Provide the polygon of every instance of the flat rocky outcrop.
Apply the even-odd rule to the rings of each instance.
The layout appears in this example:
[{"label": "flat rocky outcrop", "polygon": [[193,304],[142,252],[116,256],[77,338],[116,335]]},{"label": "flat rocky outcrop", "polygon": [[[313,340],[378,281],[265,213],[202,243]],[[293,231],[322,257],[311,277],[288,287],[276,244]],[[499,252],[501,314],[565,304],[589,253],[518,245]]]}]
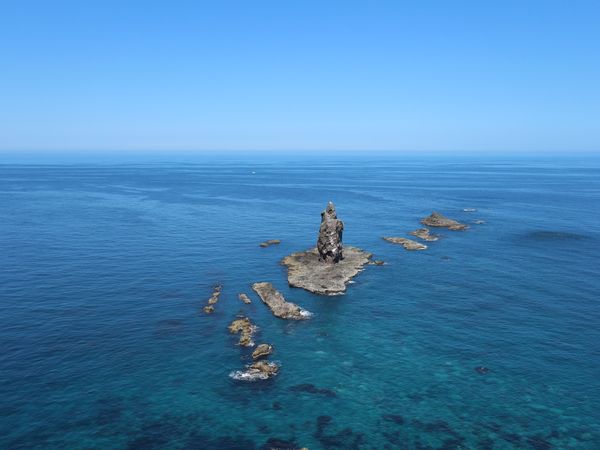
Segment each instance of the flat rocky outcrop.
[{"label": "flat rocky outcrop", "polygon": [[409,234],[417,237],[421,239],[429,242],[433,241],[437,241],[439,238],[438,236],[430,234],[430,230],[427,228],[421,228],[416,230],[409,233]]},{"label": "flat rocky outcrop", "polygon": [[431,215],[421,220],[421,223],[427,226],[436,227],[444,227],[450,230],[454,230],[458,231],[467,229],[469,227],[465,224],[459,223],[458,221],[448,218],[437,212],[433,212]]},{"label": "flat rocky outcrop", "polygon": [[387,241],[392,243],[401,245],[407,250],[412,250],[410,251],[419,250],[423,250],[427,249],[427,246],[418,242],[406,238],[398,237],[383,237],[383,239]]},{"label": "flat rocky outcrop", "polygon": [[264,248],[268,247],[272,245],[277,245],[281,243],[282,242],[278,239],[272,239],[263,242],[259,244],[259,246]]},{"label": "flat rocky outcrop", "polygon": [[245,381],[265,380],[277,375],[280,366],[274,362],[263,360],[259,360],[247,366],[246,370],[240,371],[235,371],[230,373],[230,377],[236,380]]},{"label": "flat rocky outcrop", "polygon": [[291,302],[287,302],[281,293],[275,289],[271,283],[265,282],[260,282],[252,284],[252,289],[258,294],[261,299],[271,310],[276,317],[284,319],[301,320],[308,319],[312,314],[308,311]]},{"label": "flat rocky outcrop", "polygon": [[250,304],[251,303],[251,299],[244,293],[240,293],[238,296],[239,300],[246,304]]},{"label": "flat rocky outcrop", "polygon": [[281,263],[288,267],[288,282],[290,286],[305,289],[316,294],[325,295],[339,295],[345,292],[347,283],[365,267],[370,261],[372,254],[355,247],[345,246],[342,259],[335,263],[331,263],[322,261],[318,249],[314,248],[306,251],[295,253],[284,258]]},{"label": "flat rocky outcrop", "polygon": [[228,327],[229,331],[233,334],[240,334],[239,343],[240,346],[250,347],[255,345],[253,339],[252,339],[257,327],[253,325],[249,318],[245,317],[241,317],[234,320]]},{"label": "flat rocky outcrop", "polygon": [[259,345],[258,345],[251,355],[254,360],[266,357],[271,354],[272,354],[273,350],[273,346],[269,344],[264,343]]}]

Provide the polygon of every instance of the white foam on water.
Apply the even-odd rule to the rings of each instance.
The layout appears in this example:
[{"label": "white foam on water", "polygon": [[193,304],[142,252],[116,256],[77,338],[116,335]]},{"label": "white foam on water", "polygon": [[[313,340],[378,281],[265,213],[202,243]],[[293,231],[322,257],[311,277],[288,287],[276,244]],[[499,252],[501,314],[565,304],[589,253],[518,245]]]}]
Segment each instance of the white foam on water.
[{"label": "white foam on water", "polygon": [[228,375],[232,378],[239,381],[251,381],[264,380],[268,379],[268,375],[261,372],[257,372],[241,371],[233,371]]},{"label": "white foam on water", "polygon": [[303,317],[309,318],[313,316],[313,313],[310,312],[306,310],[302,309],[300,311],[300,315]]}]

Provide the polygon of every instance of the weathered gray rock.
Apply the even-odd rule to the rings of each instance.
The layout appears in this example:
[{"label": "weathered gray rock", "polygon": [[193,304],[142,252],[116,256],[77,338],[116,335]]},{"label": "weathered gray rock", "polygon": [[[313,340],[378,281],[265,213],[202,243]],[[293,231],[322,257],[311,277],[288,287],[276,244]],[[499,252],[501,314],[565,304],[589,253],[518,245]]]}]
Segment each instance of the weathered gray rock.
[{"label": "weathered gray rock", "polygon": [[272,245],[276,245],[280,244],[281,241],[278,239],[271,239],[273,240],[268,240],[261,243],[259,245],[264,248]]},{"label": "weathered gray rock", "polygon": [[421,228],[416,230],[409,233],[409,234],[417,237],[426,241],[436,241],[440,238],[438,236],[430,234],[430,230],[426,228]]},{"label": "weathered gray rock", "polygon": [[459,223],[458,221],[448,218],[434,211],[431,215],[421,220],[422,224],[433,227],[444,227],[450,230],[464,230],[469,227],[465,224]]},{"label": "weathered gray rock", "polygon": [[281,293],[275,289],[271,283],[265,282],[260,282],[252,284],[252,289],[258,294],[261,299],[271,310],[275,316],[284,319],[303,320],[309,318],[312,314],[308,311],[291,302],[287,302]]},{"label": "weathered gray rock", "polygon": [[258,345],[251,355],[254,360],[265,357],[273,353],[273,346],[269,344],[264,343],[259,345]]},{"label": "weathered gray rock", "polygon": [[240,334],[239,345],[249,347],[255,345],[253,339],[252,339],[257,327],[251,323],[250,319],[246,317],[241,317],[234,320],[228,327],[229,331],[233,334]]},{"label": "weathered gray rock", "polygon": [[249,381],[266,380],[278,374],[279,366],[277,363],[264,360],[260,360],[249,365],[245,371],[235,371],[229,374],[231,378],[242,381]]},{"label": "weathered gray rock", "polygon": [[383,239],[387,241],[392,243],[401,245],[407,250],[412,250],[410,251],[419,250],[423,250],[427,249],[427,246],[418,242],[406,238],[398,237],[384,237]]},{"label": "weathered gray rock", "polygon": [[385,261],[381,260],[373,260],[368,263],[369,265],[373,265],[380,266],[385,265]]},{"label": "weathered gray rock", "polygon": [[251,299],[244,293],[240,293],[238,296],[239,300],[246,304],[250,304],[251,303]]},{"label": "weathered gray rock", "polygon": [[342,221],[337,218],[335,207],[333,203],[329,202],[326,208],[321,214],[321,223],[317,243],[317,247],[319,254],[319,259],[324,262],[332,263],[336,263],[343,259],[342,235],[344,226]]},{"label": "weathered gray rock", "polygon": [[218,301],[221,293],[222,287],[219,283],[218,285],[215,285],[212,296],[208,299],[207,304],[203,309],[203,310],[206,314],[210,314],[214,312],[215,310],[214,306]]},{"label": "weathered gray rock", "polygon": [[288,282],[290,286],[302,288],[314,293],[322,295],[339,295],[345,292],[347,283],[369,263],[372,254],[355,247],[347,246],[344,249],[344,258],[333,264],[325,262],[320,259],[320,254],[316,248],[301,252],[295,253],[284,258],[281,263],[288,267]]}]

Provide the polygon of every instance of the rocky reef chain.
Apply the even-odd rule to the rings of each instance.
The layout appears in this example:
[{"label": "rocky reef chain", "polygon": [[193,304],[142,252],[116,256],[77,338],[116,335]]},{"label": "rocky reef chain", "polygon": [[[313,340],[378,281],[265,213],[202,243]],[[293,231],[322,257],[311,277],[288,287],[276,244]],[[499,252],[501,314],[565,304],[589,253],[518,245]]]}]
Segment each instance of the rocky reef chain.
[{"label": "rocky reef chain", "polygon": [[334,204],[330,201],[325,209],[321,214],[321,223],[317,243],[317,247],[319,254],[319,260],[324,262],[337,263],[343,259],[342,237],[344,225],[342,221],[338,220]]}]

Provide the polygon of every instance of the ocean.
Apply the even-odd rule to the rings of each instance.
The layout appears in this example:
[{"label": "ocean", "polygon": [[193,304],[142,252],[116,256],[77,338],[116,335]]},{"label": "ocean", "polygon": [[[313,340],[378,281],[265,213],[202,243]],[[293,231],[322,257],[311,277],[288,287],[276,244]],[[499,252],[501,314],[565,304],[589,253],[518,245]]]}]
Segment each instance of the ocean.
[{"label": "ocean", "polygon": [[[349,449],[600,449],[600,159],[358,156],[247,156],[198,158],[188,160],[15,162],[4,160],[0,172],[0,449],[250,449],[273,448]],[[344,223],[344,243],[367,250],[387,264],[365,267],[342,296],[322,297],[288,286],[282,257],[315,246],[321,213],[330,199]],[[281,372],[271,380],[254,382],[235,381],[229,375],[249,363],[251,350],[239,346],[226,327],[238,315],[248,316],[259,328],[254,341],[271,343]],[[441,237],[424,251],[411,252],[383,240],[383,236],[408,237],[433,210],[470,225],[467,231],[432,230]],[[313,313],[309,321],[288,321],[275,318],[249,286],[258,281],[269,281],[290,300]],[[213,315],[202,311],[216,284],[223,287]],[[261,248],[259,242],[279,238],[282,244]],[[246,292],[253,302],[246,306],[237,297]]]}]

